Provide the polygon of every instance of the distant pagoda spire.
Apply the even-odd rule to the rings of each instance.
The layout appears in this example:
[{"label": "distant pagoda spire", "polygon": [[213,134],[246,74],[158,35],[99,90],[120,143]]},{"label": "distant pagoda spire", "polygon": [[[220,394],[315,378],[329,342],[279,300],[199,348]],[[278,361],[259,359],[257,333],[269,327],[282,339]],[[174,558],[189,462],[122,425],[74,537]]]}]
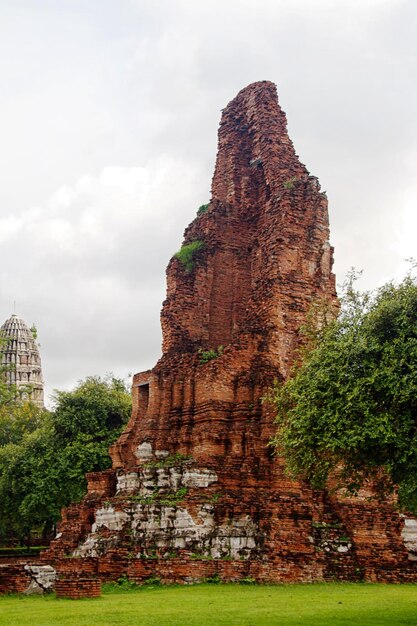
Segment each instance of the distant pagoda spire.
[{"label": "distant pagoda spire", "polygon": [[16,386],[19,396],[19,387],[23,399],[27,398],[40,407],[44,408],[44,389],[40,355],[38,343],[36,341],[36,334],[33,329],[29,329],[25,322],[14,313],[9,319],[4,322],[0,329],[0,335],[9,341],[0,347],[2,365],[11,366],[6,373],[8,383]]}]

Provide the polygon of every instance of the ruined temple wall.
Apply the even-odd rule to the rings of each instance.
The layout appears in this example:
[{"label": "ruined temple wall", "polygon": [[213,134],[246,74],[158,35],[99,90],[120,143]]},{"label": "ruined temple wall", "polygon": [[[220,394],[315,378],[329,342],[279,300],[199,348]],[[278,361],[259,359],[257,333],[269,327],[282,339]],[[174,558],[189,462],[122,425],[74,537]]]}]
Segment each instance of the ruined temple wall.
[{"label": "ruined temple wall", "polygon": [[[126,429],[111,450],[113,470],[88,475],[88,494],[82,503],[70,507],[63,513],[60,534],[44,556],[67,576],[78,568],[103,580],[115,580],[123,574],[139,582],[156,574],[165,582],[191,582],[217,575],[228,581],[250,576],[259,581],[283,582],[323,580],[417,580],[417,521],[400,517],[389,502],[344,499],[338,495],[316,490],[286,476],[284,461],[274,456],[268,444],[275,428],[272,408],[261,400],[275,379],[287,378],[301,342],[299,330],[314,302],[325,303],[331,315],[337,308],[326,198],[317,182],[299,162],[286,130],[286,118],[277,104],[275,86],[264,82],[248,86],[231,102],[223,113],[219,136],[219,148],[209,208],[186,229],[184,243],[201,240],[205,245],[197,254],[190,272],[174,257],[167,268],[167,298],[162,309],[163,355],[154,368],[133,377],[133,415]],[[215,349],[222,344],[225,350],[210,362],[202,364],[200,350]]]},{"label": "ruined temple wall", "polygon": [[[86,504],[72,506],[60,527],[63,535],[49,551],[48,562],[53,562],[60,573],[81,571],[85,574],[95,574],[102,580],[114,580],[123,575],[140,582],[152,575],[158,575],[166,582],[188,582],[200,580],[217,573],[225,580],[238,580],[248,574],[260,581],[283,582],[322,580],[383,580],[393,582],[416,580],[415,545],[404,542],[404,520],[395,513],[389,504],[363,499],[348,501],[331,498],[325,491],[314,491],[307,485],[290,479],[285,475],[283,463],[279,460],[271,467],[272,473],[265,472],[265,466],[260,464],[258,473],[242,471],[239,480],[236,474],[226,475],[226,468],[216,471],[198,466],[191,460],[175,466],[151,465],[118,477],[117,490],[92,503],[94,514],[82,534],[75,530],[77,507],[81,514]],[[147,503],[139,498],[152,493],[152,486],[164,489],[165,498],[174,497],[179,486],[186,486],[188,492],[175,502],[153,500]],[[62,558],[63,554],[77,558]]]},{"label": "ruined temple wall", "polygon": [[[273,418],[267,406],[262,404],[261,399],[273,381],[276,371],[270,367],[263,370],[259,362],[253,364],[253,349],[258,346],[249,343],[237,353],[232,347],[226,347],[222,355],[204,365],[200,364],[198,354],[182,356],[173,368],[158,368],[153,372],[135,376],[133,387],[133,396],[135,400],[134,416],[127,429],[112,448],[113,467],[133,467],[142,462],[137,455],[138,447],[146,440],[155,448],[186,454],[192,454],[193,458],[217,463],[224,455],[234,455],[241,459],[254,455],[264,455],[268,449],[267,444],[273,432]],[[147,381],[149,385],[149,396],[146,408],[139,409],[138,395]]]}]

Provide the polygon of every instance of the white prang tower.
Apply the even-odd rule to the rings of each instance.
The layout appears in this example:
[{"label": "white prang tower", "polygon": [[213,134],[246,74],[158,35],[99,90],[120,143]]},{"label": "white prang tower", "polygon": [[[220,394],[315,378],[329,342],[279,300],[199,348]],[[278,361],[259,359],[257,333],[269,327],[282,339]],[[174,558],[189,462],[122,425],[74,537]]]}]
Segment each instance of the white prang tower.
[{"label": "white prang tower", "polygon": [[40,355],[38,343],[36,341],[36,333],[35,329],[29,329],[25,322],[14,313],[0,328],[0,335],[8,341],[0,347],[2,365],[10,366],[6,372],[7,382],[11,385],[16,385],[17,391],[19,396],[19,388],[21,388],[21,398],[30,400],[40,407],[44,408],[44,389]]}]

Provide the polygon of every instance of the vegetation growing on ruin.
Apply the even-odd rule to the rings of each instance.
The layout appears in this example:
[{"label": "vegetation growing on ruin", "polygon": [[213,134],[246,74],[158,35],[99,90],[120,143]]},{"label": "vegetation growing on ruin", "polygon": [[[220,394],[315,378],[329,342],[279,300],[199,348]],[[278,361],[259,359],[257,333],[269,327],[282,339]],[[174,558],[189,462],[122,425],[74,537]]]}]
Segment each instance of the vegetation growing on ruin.
[{"label": "vegetation growing on ruin", "polygon": [[156,504],[163,506],[175,506],[179,503],[186,497],[187,493],[187,487],[182,487],[175,491],[169,492],[162,492],[158,489],[155,489],[151,494],[147,495],[135,495],[129,496],[129,501],[145,505],[149,505]]},{"label": "vegetation growing on ruin", "polygon": [[200,240],[196,240],[194,241],[183,245],[181,249],[174,255],[183,265],[185,269],[188,273],[191,273],[194,267],[195,261],[197,255],[204,247],[204,242]]},{"label": "vegetation growing on ruin", "polygon": [[297,180],[297,178],[298,177],[294,176],[289,179],[283,182],[283,185],[284,189],[289,190],[293,188]]},{"label": "vegetation growing on ruin", "polygon": [[145,464],[145,467],[164,468],[168,468],[177,466],[181,466],[186,463],[192,460],[192,457],[188,455],[184,455],[180,453],[173,453],[164,458],[154,461],[150,461]]},{"label": "vegetation growing on ruin", "polygon": [[398,485],[399,506],[417,513],[417,280],[409,274],[399,285],[390,282],[374,293],[360,293],[354,287],[354,276],[346,283],[339,318],[316,330],[308,328],[310,349],[304,356],[303,362],[284,385],[275,387],[271,397],[276,406],[278,431],[273,442],[278,453],[286,457],[288,469],[293,475],[303,477],[319,488],[323,486],[330,474],[350,493],[355,494],[370,479],[376,482],[377,490],[386,495]]},{"label": "vegetation growing on ruin", "polygon": [[147,588],[148,590],[155,587],[161,585],[161,579],[154,575],[149,577],[143,581],[141,585],[139,585],[134,581],[128,578],[129,577],[125,574],[120,577],[115,582],[106,584],[104,588],[107,593],[116,593],[122,591],[136,591]]},{"label": "vegetation growing on ruin", "polygon": [[223,346],[220,346],[216,349],[210,349],[205,351],[201,349],[198,351],[200,365],[203,365],[214,359],[215,359],[222,355],[224,349]]},{"label": "vegetation growing on ruin", "polygon": [[197,216],[199,216],[205,213],[208,209],[210,205],[209,203],[205,204],[202,204],[197,210]]}]

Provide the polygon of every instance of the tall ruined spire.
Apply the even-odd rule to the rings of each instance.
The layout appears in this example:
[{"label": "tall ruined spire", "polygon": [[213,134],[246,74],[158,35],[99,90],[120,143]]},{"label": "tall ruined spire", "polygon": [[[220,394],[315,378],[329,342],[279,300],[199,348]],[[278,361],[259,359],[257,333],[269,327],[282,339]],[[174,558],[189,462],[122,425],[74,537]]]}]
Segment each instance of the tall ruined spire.
[{"label": "tall ruined spire", "polygon": [[[137,461],[135,447],[147,438],[167,449],[183,445],[194,454],[225,454],[231,439],[222,430],[222,415],[227,412],[231,424],[243,405],[257,403],[274,379],[288,377],[300,344],[300,328],[313,304],[322,300],[331,308],[337,306],[329,233],[327,198],[320,190],[318,182],[299,161],[286,131],[286,119],[278,104],[275,86],[268,81],[248,86],[228,105],[222,115],[212,200],[187,228],[181,252],[172,258],[167,269],[167,295],[161,315],[163,338],[163,356],[153,370],[135,377],[134,414],[127,430],[112,450],[113,464],[134,466]],[[257,446],[266,444],[271,432],[272,421],[265,418],[263,434],[258,436]],[[204,445],[200,446],[202,421],[209,413],[213,415],[210,432],[203,436]],[[201,354],[214,358],[202,368]]]},{"label": "tall ruined spire", "polygon": [[329,243],[329,228],[326,196],[321,191],[316,177],[311,177],[299,160],[287,132],[286,118],[278,103],[275,85],[266,81],[252,84],[240,92],[224,110],[219,132],[218,151],[212,186],[212,200],[207,211],[195,220],[185,232],[185,246],[200,241],[199,251],[195,255],[193,271],[188,271],[179,260],[174,258],[168,269],[167,299],[162,312],[163,344],[164,352],[214,348],[241,340],[244,335],[258,338],[266,346],[263,350],[279,368],[282,375],[287,375],[298,341],[298,330],[313,302],[324,299],[332,306],[336,304],[335,284],[332,272],[332,250]]}]

